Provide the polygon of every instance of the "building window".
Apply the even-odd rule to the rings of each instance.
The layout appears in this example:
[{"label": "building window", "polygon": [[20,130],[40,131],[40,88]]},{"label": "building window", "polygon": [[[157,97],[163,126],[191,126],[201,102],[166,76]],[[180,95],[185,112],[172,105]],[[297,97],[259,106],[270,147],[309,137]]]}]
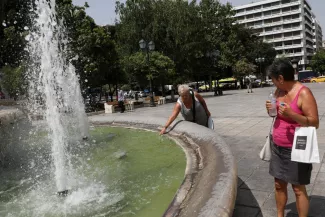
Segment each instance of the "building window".
[{"label": "building window", "polygon": [[272,15],[275,15],[280,13],[282,11],[279,9],[275,10],[273,10],[272,13]]},{"label": "building window", "polygon": [[255,16],[253,17],[258,18],[262,17],[262,13],[257,13],[253,15]]},{"label": "building window", "polygon": [[301,40],[294,40],[292,43],[295,45],[297,45],[301,44]]},{"label": "building window", "polygon": [[239,11],[238,9],[236,13],[244,13],[245,11],[245,9],[240,9]]},{"label": "building window", "polygon": [[263,24],[263,22],[262,21],[258,21],[254,23],[254,26],[258,26]]}]

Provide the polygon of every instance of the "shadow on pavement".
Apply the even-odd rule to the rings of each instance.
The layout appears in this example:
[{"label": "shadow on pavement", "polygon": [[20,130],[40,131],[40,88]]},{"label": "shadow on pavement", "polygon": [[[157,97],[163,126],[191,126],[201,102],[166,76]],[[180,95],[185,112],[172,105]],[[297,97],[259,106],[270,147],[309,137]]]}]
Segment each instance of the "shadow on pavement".
[{"label": "shadow on pavement", "polygon": [[224,94],[219,96],[218,94],[218,96],[214,96],[212,92],[211,94],[213,95],[202,95],[203,98],[208,98],[221,97],[233,95],[238,95],[238,93],[224,93]]},{"label": "shadow on pavement", "polygon": [[233,214],[233,217],[254,217],[258,216],[259,217],[263,217],[260,206],[258,202],[253,194],[249,188],[242,179],[238,177],[238,186],[236,202],[235,207]]},{"label": "shadow on pavement", "polygon": [[[309,217],[324,217],[325,215],[325,197],[321,196],[313,195],[309,197],[310,200]],[[290,210],[287,215],[287,217],[298,217],[298,212],[296,206],[296,202],[294,202],[286,205],[286,210]]]}]

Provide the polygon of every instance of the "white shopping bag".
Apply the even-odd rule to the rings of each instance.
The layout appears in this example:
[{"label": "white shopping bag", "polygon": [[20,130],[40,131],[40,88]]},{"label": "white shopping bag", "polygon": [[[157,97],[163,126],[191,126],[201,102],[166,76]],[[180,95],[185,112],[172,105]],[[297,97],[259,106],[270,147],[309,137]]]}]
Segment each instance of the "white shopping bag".
[{"label": "white shopping bag", "polygon": [[292,149],[291,158],[292,161],[300,162],[305,163],[320,163],[318,144],[317,138],[316,129],[315,127],[297,127],[295,130],[294,141]]},{"label": "white shopping bag", "polygon": [[211,115],[208,119],[208,128],[213,129],[214,129],[214,123],[212,118]]},{"label": "white shopping bag", "polygon": [[261,160],[266,161],[270,161],[271,159],[271,154],[272,156],[271,151],[272,153],[271,148],[270,140],[270,136],[271,135],[267,136],[266,141],[262,149],[259,154]]}]

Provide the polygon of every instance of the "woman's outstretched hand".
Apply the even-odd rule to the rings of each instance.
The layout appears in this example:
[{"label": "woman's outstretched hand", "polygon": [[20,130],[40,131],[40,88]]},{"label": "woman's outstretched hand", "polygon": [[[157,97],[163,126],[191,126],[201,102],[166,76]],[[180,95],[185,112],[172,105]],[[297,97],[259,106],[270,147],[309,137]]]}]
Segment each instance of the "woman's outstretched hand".
[{"label": "woman's outstretched hand", "polygon": [[166,133],[166,127],[165,127],[160,131],[159,135],[162,135]]}]

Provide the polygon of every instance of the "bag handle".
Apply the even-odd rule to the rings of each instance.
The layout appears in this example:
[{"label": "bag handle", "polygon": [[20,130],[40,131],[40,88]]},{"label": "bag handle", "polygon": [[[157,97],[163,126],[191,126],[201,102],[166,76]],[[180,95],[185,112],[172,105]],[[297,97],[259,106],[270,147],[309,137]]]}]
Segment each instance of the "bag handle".
[{"label": "bag handle", "polygon": [[269,135],[272,135],[273,133],[273,128],[275,121],[276,117],[274,117],[271,125]]}]

